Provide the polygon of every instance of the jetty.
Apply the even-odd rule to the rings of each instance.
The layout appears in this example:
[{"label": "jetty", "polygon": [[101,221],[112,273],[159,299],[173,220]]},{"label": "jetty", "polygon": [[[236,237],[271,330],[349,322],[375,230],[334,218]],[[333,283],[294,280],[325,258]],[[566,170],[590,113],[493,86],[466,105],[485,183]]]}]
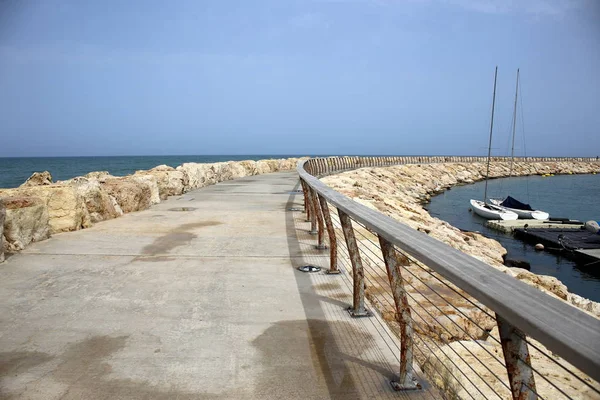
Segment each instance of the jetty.
[{"label": "jetty", "polygon": [[582,223],[565,223],[558,221],[546,221],[531,219],[519,219],[515,220],[489,220],[485,223],[487,227],[504,233],[511,233],[519,229],[565,229],[563,230],[581,229],[583,225]]},{"label": "jetty", "polygon": [[558,252],[580,263],[588,265],[596,265],[600,259],[600,235],[591,232],[581,227],[580,225],[579,229],[551,228],[519,228],[514,231],[515,237],[529,243],[535,244],[540,243],[544,246],[546,251]]},{"label": "jetty", "polygon": [[[600,320],[593,316],[510,275],[387,216],[330,188],[318,178],[343,171],[412,163],[481,162],[475,157],[335,157],[300,160],[295,170],[247,176],[181,192],[143,210],[100,222],[82,230],[55,234],[48,240],[31,242],[25,249],[8,257],[1,267],[0,296],[0,397],[23,399],[313,399],[556,398],[565,393],[572,397],[592,397],[600,393]],[[563,159],[540,159],[540,162],[568,162]],[[309,265],[315,273],[299,271]]]},{"label": "jetty", "polygon": [[[18,398],[71,399],[152,399],[157,398],[266,399],[397,398],[388,382],[398,368],[398,358],[380,334],[386,326],[377,315],[365,320],[350,320],[344,306],[352,293],[337,277],[299,272],[296,268],[308,264],[328,267],[328,253],[315,249],[309,225],[301,211],[303,203],[296,172],[263,175],[224,182],[174,197],[147,210],[110,220],[81,231],[54,235],[51,239],[36,243],[3,263],[0,289],[2,393]],[[429,388],[415,398],[439,397]],[[395,337],[387,330],[384,338]]]}]

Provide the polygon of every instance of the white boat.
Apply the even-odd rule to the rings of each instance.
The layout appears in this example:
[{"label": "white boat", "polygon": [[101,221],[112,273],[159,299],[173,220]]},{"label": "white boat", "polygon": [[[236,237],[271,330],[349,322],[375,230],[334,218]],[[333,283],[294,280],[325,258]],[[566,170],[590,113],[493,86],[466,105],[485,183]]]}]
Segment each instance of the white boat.
[{"label": "white boat", "polygon": [[[519,218],[524,219],[549,220],[549,213],[539,210],[534,210],[529,204],[523,203],[516,199],[508,195],[505,199],[489,199],[490,203],[517,214]],[[517,118],[517,109],[519,89],[519,69],[517,69],[516,85],[513,114],[512,127],[512,138],[511,161],[509,175],[509,179],[512,175],[514,160],[514,148]]]},{"label": "white boat", "polygon": [[487,219],[498,220],[517,220],[519,216],[514,212],[507,210],[502,207],[497,206],[492,204],[487,204],[482,201],[471,199],[470,202],[473,212],[482,217]]},{"label": "white boat", "polygon": [[513,207],[509,207],[505,205],[508,200],[515,200],[509,196],[505,200],[495,199],[490,199],[490,202],[492,205],[500,207],[506,210],[517,214],[520,219],[524,219],[549,220],[549,213],[539,210],[534,210],[528,205],[526,203],[524,208],[515,208],[519,206]]},{"label": "white boat", "polygon": [[495,72],[492,109],[491,117],[489,141],[485,187],[483,201],[471,199],[470,202],[473,212],[482,217],[487,219],[504,220],[514,220],[518,219],[518,215],[516,213],[506,210],[501,207],[487,203],[487,194],[489,173],[490,163],[494,116],[497,78],[497,66]]}]

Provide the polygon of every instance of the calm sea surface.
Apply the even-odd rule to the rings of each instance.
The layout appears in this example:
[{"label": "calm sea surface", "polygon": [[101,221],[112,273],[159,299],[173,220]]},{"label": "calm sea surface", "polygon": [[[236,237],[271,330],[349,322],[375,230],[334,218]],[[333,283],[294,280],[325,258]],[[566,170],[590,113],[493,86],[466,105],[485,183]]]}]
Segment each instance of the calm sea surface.
[{"label": "calm sea surface", "polygon": [[[563,282],[570,291],[592,300],[600,302],[600,264],[584,266],[562,257],[545,252],[536,252],[532,246],[513,238],[511,234],[503,234],[485,227],[485,220],[474,214],[469,212],[471,198],[483,200],[484,182],[478,182],[471,185],[456,187],[433,198],[427,207],[431,215],[446,221],[461,230],[477,231],[500,242],[508,251],[508,258],[525,260],[531,263],[531,271],[537,274],[554,276]],[[600,220],[600,175],[562,175],[544,178],[538,176],[498,179],[489,181],[488,198],[503,198],[508,194],[524,202],[530,203],[533,208],[549,212],[551,216],[577,219],[581,221]]]},{"label": "calm sea surface", "polygon": [[7,188],[16,187],[20,185],[35,172],[48,171],[52,174],[53,180],[64,180],[83,175],[93,171],[107,171],[113,175],[118,176],[128,175],[138,170],[146,170],[164,164],[176,167],[186,162],[207,163],[228,161],[255,160],[277,158],[299,157],[294,155],[191,155],[189,156],[115,156],[93,157],[58,157],[0,158],[0,188]]}]

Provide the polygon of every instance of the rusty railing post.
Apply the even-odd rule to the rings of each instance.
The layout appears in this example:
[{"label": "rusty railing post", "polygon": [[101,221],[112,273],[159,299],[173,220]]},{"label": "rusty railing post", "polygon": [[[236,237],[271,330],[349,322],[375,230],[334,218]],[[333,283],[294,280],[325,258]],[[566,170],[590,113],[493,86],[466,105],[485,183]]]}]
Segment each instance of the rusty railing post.
[{"label": "rusty railing post", "polygon": [[338,208],[338,213],[342,227],[352,267],[353,277],[353,305],[348,310],[352,317],[364,317],[371,316],[370,312],[364,306],[365,289],[364,278],[364,271],[356,239],[354,233],[350,217],[348,215]]},{"label": "rusty railing post", "polygon": [[315,249],[323,250],[328,248],[324,243],[324,238],[325,228],[322,215],[321,210],[317,196],[317,191],[311,188],[311,198],[313,205],[313,209],[315,213],[315,217],[317,221],[318,231],[318,243]]},{"label": "rusty railing post", "polygon": [[391,384],[395,391],[406,390],[414,390],[422,388],[413,374],[413,328],[410,308],[406,292],[404,286],[401,268],[409,265],[408,259],[404,256],[397,253],[393,245],[385,239],[380,236],[378,236],[381,249],[386,267],[395,305],[395,311],[396,319],[400,326],[401,334],[400,359],[400,371],[398,381],[392,381]]},{"label": "rusty railing post", "polygon": [[304,208],[306,215],[306,217],[305,222],[309,222],[310,220],[309,196],[307,187],[308,187],[306,183],[302,179],[300,180],[304,196]]},{"label": "rusty railing post", "polygon": [[337,265],[337,242],[333,224],[332,222],[328,204],[325,198],[319,194],[318,198],[320,205],[322,214],[324,219],[328,234],[330,245],[329,244],[330,252],[330,269],[325,273],[330,274],[339,274],[340,272]]},{"label": "rusty railing post", "polygon": [[498,327],[510,385],[512,392],[512,396],[514,400],[529,400],[538,399],[533,372],[530,366],[531,362],[527,344],[523,338],[524,334],[501,317],[500,315],[496,314],[496,318]]},{"label": "rusty railing post", "polygon": [[315,206],[313,196],[313,190],[307,183],[307,195],[308,193],[307,201],[310,212],[310,219],[309,217],[311,227],[309,233],[309,234],[314,235],[318,234],[317,227],[317,218]]}]

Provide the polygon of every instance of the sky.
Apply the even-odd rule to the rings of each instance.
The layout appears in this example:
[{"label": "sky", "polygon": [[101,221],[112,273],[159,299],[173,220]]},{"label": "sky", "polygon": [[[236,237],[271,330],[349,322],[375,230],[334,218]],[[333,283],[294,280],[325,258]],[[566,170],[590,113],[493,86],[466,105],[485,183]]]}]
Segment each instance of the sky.
[{"label": "sky", "polygon": [[600,0],[187,0],[170,1],[0,0],[0,157],[37,156],[237,154],[322,154],[487,155],[495,66],[499,66],[492,155],[509,155],[516,72],[520,67],[521,83],[515,154],[535,156],[600,156]]}]

